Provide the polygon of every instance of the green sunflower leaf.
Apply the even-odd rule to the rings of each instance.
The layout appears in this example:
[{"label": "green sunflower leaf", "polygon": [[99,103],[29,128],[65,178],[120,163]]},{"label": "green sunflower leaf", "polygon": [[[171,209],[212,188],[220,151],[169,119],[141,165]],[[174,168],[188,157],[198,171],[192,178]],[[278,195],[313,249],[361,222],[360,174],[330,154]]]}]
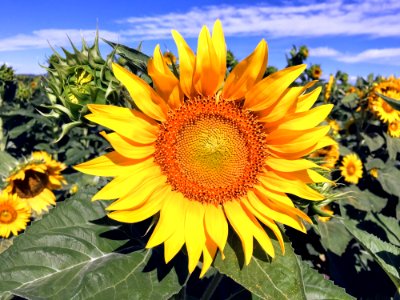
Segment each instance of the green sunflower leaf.
[{"label": "green sunflower leaf", "polygon": [[[272,259],[264,253],[258,244],[254,244],[254,251],[252,260],[248,266],[244,266],[243,259],[244,256],[240,241],[236,236],[230,236],[227,244],[224,250],[225,257],[224,261],[219,254],[214,263],[214,267],[221,273],[226,275],[247,289],[256,297],[264,299],[347,299],[351,299],[341,288],[337,287],[331,282],[324,279],[323,276],[303,265],[302,261],[296,256],[290,243],[285,236],[285,255],[281,255],[279,244],[275,239],[271,239],[276,252],[276,257]],[[314,283],[324,288],[313,287]]]},{"label": "green sunflower leaf", "polygon": [[348,244],[352,238],[352,237],[348,232],[339,219],[333,218],[326,222],[322,222],[318,221],[318,226],[321,237],[321,242],[324,248],[340,256],[344,253],[346,249]]},{"label": "green sunflower leaf", "polygon": [[397,99],[391,98],[382,94],[375,92],[379,97],[380,97],[387,103],[395,109],[398,110],[400,110],[400,99]]},{"label": "green sunflower leaf", "polygon": [[355,222],[348,219],[344,221],[345,225],[348,230],[361,245],[364,249],[368,251],[369,253],[385,272],[389,277],[397,288],[400,287],[400,248],[394,245],[381,240],[376,236],[367,232],[356,227]]},{"label": "green sunflower leaf", "polygon": [[355,299],[347,294],[343,288],[337,286],[331,281],[327,279],[317,271],[313,269],[305,262],[301,261],[302,276],[304,281],[305,291],[307,299],[314,299],[312,300],[323,299],[340,300]]},{"label": "green sunflower leaf", "polygon": [[41,220],[33,223],[25,232],[14,239],[13,245],[0,255],[0,298],[10,293],[17,296],[30,299],[165,299],[177,293],[181,288],[176,272],[165,266],[158,266],[157,251],[144,250],[140,239],[127,242],[128,237],[125,232],[104,217],[104,205],[100,202],[91,202],[90,198],[97,190],[92,187],[80,187],[81,192],[61,203]]}]

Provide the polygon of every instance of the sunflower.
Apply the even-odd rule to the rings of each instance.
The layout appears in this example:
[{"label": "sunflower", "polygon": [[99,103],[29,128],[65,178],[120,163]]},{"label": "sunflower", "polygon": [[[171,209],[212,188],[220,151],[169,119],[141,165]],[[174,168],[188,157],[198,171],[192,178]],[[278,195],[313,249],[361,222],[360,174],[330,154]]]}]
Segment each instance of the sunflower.
[{"label": "sunflower", "polygon": [[329,216],[318,216],[318,219],[319,221],[324,223],[330,220],[331,219],[333,214],[334,214],[333,209],[332,211],[329,205],[326,205],[320,208],[320,209],[323,213],[331,215]]},{"label": "sunflower", "polygon": [[381,98],[375,93],[379,93],[390,98],[396,99],[400,102],[400,78],[389,77],[388,79],[384,80],[376,85],[373,89],[369,96],[369,104],[370,110],[374,113],[384,122],[388,123],[392,123],[396,121],[400,121],[400,111],[395,109],[388,103]]},{"label": "sunflower", "polygon": [[336,120],[332,119],[327,119],[327,121],[329,125],[331,128],[333,135],[337,135],[339,133],[340,129],[340,125]]},{"label": "sunflower", "polygon": [[48,211],[49,206],[55,205],[56,198],[52,190],[61,188],[65,181],[64,177],[60,173],[65,167],[65,165],[55,160],[53,160],[49,154],[43,151],[36,152],[33,152],[30,158],[25,162],[18,165],[7,179],[6,178],[7,185],[5,189],[8,193],[15,195],[21,200],[27,203],[31,208],[33,212],[39,215],[43,212]]},{"label": "sunflower", "polygon": [[378,178],[379,170],[377,168],[373,168],[369,170],[369,173],[372,177],[377,178]]},{"label": "sunflower", "polygon": [[362,178],[363,171],[362,167],[362,163],[361,161],[356,154],[352,153],[347,155],[343,158],[342,164],[339,169],[341,170],[341,174],[346,182],[357,184],[360,178]]},{"label": "sunflower", "polygon": [[393,137],[400,137],[400,120],[397,120],[390,123],[389,122],[388,129],[388,133]]},{"label": "sunflower", "polygon": [[310,70],[311,78],[313,79],[317,79],[317,80],[321,77],[322,73],[322,71],[319,65],[313,65]]},{"label": "sunflower", "polygon": [[311,153],[309,157],[312,158],[320,158],[324,161],[321,162],[321,166],[324,167],[331,168],[331,169],[335,167],[335,165],[339,158],[340,154],[338,145],[335,143],[336,144],[329,145],[315,151],[315,152]]},{"label": "sunflower", "polygon": [[171,72],[157,45],[148,64],[148,72],[153,81],[154,89],[137,76],[117,64],[113,64],[114,75],[127,89],[140,111],[107,105],[87,105],[92,114],[85,116],[91,121],[109,128],[115,132],[102,134],[116,150],[74,167],[80,171],[94,175],[115,177],[95,195],[92,200],[117,200],[107,207],[109,217],[118,221],[130,223],[139,222],[159,213],[159,220],[146,246],[151,248],[164,243],[165,262],[170,261],[185,244],[189,260],[189,272],[192,272],[202,256],[202,277],[210,266],[218,248],[222,254],[227,241],[229,224],[241,239],[246,265],[251,261],[254,237],[266,252],[274,258],[274,248],[262,224],[270,228],[285,251],[282,236],[276,221],[305,232],[303,221],[311,222],[310,218],[294,206],[288,194],[315,201],[325,198],[307,184],[329,181],[313,169],[320,166],[302,157],[318,149],[334,143],[327,135],[330,126],[315,127],[331,112],[332,105],[322,105],[310,110],[320,92],[320,87],[305,93],[310,86],[288,88],[305,69],[305,65],[290,67],[262,79],[267,63],[267,44],[263,39],[251,54],[236,66],[225,80],[226,66],[226,46],[221,23],[217,19],[211,34],[205,25],[199,33],[197,57],[179,33],[173,30],[172,34],[178,49],[180,73],[179,79]]},{"label": "sunflower", "polygon": [[25,201],[20,201],[15,195],[11,195],[4,191],[0,193],[0,237],[7,238],[9,237],[11,233],[16,236],[18,232],[25,229],[30,219],[31,211],[29,207]]}]

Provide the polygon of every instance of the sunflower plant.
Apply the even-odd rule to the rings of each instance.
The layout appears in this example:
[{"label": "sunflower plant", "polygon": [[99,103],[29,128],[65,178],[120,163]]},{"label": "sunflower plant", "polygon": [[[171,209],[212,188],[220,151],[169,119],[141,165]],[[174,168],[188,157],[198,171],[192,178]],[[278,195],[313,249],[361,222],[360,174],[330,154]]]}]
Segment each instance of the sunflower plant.
[{"label": "sunflower plant", "polygon": [[[200,30],[196,51],[192,50],[178,31],[171,31],[177,50],[176,54],[157,45],[151,57],[136,49],[106,41],[113,49],[105,61],[97,54],[98,38],[92,48],[85,46],[52,58],[44,88],[19,101],[7,104],[7,112],[3,111],[6,151],[19,159],[17,164],[6,152],[0,152],[0,158],[9,163],[0,166],[4,195],[0,199],[0,260],[0,297],[67,299],[73,298],[172,299],[188,298],[345,299],[365,296],[347,283],[345,273],[361,274],[370,263],[385,275],[388,295],[394,295],[393,285],[398,283],[396,265],[381,257],[382,250],[395,260],[399,244],[391,209],[396,203],[392,196],[397,192],[385,172],[398,172],[396,137],[387,132],[396,125],[384,124],[377,112],[371,108],[379,97],[396,108],[394,85],[384,84],[378,78],[360,79],[351,87],[345,72],[332,75],[328,83],[317,81],[323,71],[318,64],[308,68],[304,63],[309,56],[307,46],[294,47],[287,58],[288,66],[282,70],[268,66],[268,42],[261,40],[250,55],[240,61],[227,48],[221,22],[217,19],[211,31],[205,26]],[[43,117],[48,123],[40,133],[38,129],[31,130],[32,143],[27,146],[13,135],[16,125],[11,117],[17,103],[28,111],[37,107],[51,109],[40,114],[27,114],[26,119],[34,125]],[[387,241],[357,226],[366,226],[372,222],[384,228]],[[330,264],[344,261],[348,269],[337,275]],[[380,182],[382,190],[373,190],[370,182]],[[26,125],[17,132],[23,137],[27,136]],[[348,264],[349,255],[357,259]],[[73,128],[65,129],[72,120]]]}]

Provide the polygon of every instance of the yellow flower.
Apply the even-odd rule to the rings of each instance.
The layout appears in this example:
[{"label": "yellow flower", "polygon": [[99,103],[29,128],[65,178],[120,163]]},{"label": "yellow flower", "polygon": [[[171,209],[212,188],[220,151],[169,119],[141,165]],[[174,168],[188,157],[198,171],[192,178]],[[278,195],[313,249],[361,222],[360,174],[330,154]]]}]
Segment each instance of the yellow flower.
[{"label": "yellow flower", "polygon": [[65,167],[65,165],[52,159],[50,155],[42,150],[37,152],[33,152],[31,157],[24,163],[16,167],[6,180],[7,181],[7,185],[5,189],[8,193],[15,195],[19,199],[27,203],[34,213],[39,214],[45,211],[48,211],[49,205],[55,205],[56,198],[52,191],[52,190],[61,188],[62,184],[65,183],[65,179],[60,173]]},{"label": "yellow flower", "polygon": [[377,178],[378,178],[378,169],[376,168],[372,168],[369,172],[372,177]]},{"label": "yellow flower", "polygon": [[262,79],[267,63],[267,44],[263,39],[251,55],[238,64],[224,81],[226,70],[226,45],[220,20],[215,23],[211,36],[207,27],[203,27],[199,35],[197,56],[177,31],[172,32],[179,54],[180,77],[176,78],[168,67],[158,45],[148,65],[148,71],[153,80],[155,90],[137,76],[118,65],[113,65],[114,75],[122,82],[141,111],[106,105],[88,105],[92,114],[85,116],[91,121],[109,128],[115,132],[101,134],[113,145],[114,151],[74,167],[79,171],[100,176],[114,176],[113,180],[97,193],[92,199],[118,199],[107,207],[109,217],[122,222],[132,223],[141,221],[159,213],[159,220],[146,246],[151,248],[164,243],[165,261],[170,261],[185,244],[189,259],[189,272],[193,271],[202,255],[203,266],[201,276],[209,269],[218,248],[222,254],[227,241],[229,224],[241,239],[246,265],[251,261],[254,237],[266,252],[274,258],[274,248],[261,223],[270,228],[277,238],[284,252],[284,245],[281,233],[275,221],[305,232],[303,221],[311,222],[310,218],[294,206],[287,193],[315,201],[325,199],[322,195],[310,187],[309,183],[330,181],[311,169],[320,167],[303,157],[318,149],[336,142],[326,136],[330,126],[315,127],[330,113],[333,105],[323,105],[309,110],[317,99],[321,88],[305,93],[309,87],[288,87],[304,71],[305,65],[290,67]]},{"label": "yellow flower", "polygon": [[171,65],[176,63],[176,59],[175,55],[171,52],[169,51],[165,51],[167,52],[164,52],[163,56],[165,61],[167,65]]},{"label": "yellow flower", "polygon": [[389,122],[388,129],[388,133],[389,131],[390,136],[395,137],[400,137],[400,120],[397,120],[390,123]]},{"label": "yellow flower", "polygon": [[314,79],[319,79],[321,76],[322,75],[322,71],[319,65],[313,65],[311,68],[311,77]]},{"label": "yellow flower", "polygon": [[329,80],[325,88],[325,92],[324,96],[325,102],[329,102],[328,101],[331,95],[331,92],[335,77],[332,75],[330,75]]},{"label": "yellow flower", "polygon": [[328,123],[331,128],[333,134],[336,135],[338,134],[340,130],[340,126],[339,124],[336,120],[332,119],[327,119]]},{"label": "yellow flower", "polygon": [[312,153],[309,157],[312,158],[321,158],[324,160],[321,164],[322,167],[333,168],[335,167],[335,165],[339,158],[340,154],[338,145],[335,143],[336,144],[329,145],[318,150]]},{"label": "yellow flower", "polygon": [[343,158],[342,165],[339,169],[341,170],[341,174],[346,182],[357,184],[360,178],[362,178],[363,171],[362,168],[362,163],[361,161],[356,154],[352,153],[347,155]]},{"label": "yellow flower", "polygon": [[11,195],[4,191],[0,195],[0,237],[7,238],[9,237],[11,233],[16,236],[18,232],[25,229],[30,219],[31,211],[29,207],[25,201],[19,201],[15,195]]},{"label": "yellow flower", "polygon": [[334,212],[330,209],[329,205],[327,205],[322,207],[321,206],[321,210],[325,213],[332,215],[330,216],[318,216],[318,220],[324,223],[330,220]]},{"label": "yellow flower", "polygon": [[369,96],[369,104],[370,110],[378,116],[383,122],[392,123],[396,121],[400,121],[400,111],[396,110],[389,104],[376,94],[376,92],[388,97],[395,99],[400,100],[400,78],[391,77],[387,79],[375,85],[375,86]]}]

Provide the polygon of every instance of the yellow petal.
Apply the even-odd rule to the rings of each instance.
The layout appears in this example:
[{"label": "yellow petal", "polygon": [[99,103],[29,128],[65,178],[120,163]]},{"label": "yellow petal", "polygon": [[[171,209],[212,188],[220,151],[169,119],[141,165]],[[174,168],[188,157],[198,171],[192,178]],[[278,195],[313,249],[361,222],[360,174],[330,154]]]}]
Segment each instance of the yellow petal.
[{"label": "yellow petal", "polygon": [[269,201],[269,206],[273,209],[277,211],[281,211],[283,213],[292,214],[293,216],[297,216],[301,218],[311,224],[312,224],[312,221],[309,216],[299,209],[284,204],[280,202]]},{"label": "yellow petal", "polygon": [[300,219],[296,215],[292,215],[289,211],[283,212],[273,209],[271,203],[265,198],[263,198],[261,194],[254,193],[253,191],[249,191],[248,196],[249,203],[259,212],[272,219],[280,223],[287,225],[300,231],[305,232],[304,226]]},{"label": "yellow petal", "polygon": [[130,168],[129,172],[122,173],[117,176],[93,196],[92,201],[99,200],[108,200],[113,199],[120,198],[124,196],[129,193],[133,186],[137,186],[145,179],[154,174],[154,172],[159,172],[158,166],[156,166],[152,160],[146,160],[142,162],[137,164],[136,164]]},{"label": "yellow petal", "polygon": [[275,105],[265,110],[259,112],[259,116],[258,120],[262,122],[268,123],[268,127],[275,122],[279,121],[283,118],[289,114],[293,113],[294,111],[298,96],[304,91],[304,87],[295,87],[291,88],[288,88],[281,96]]},{"label": "yellow petal", "polygon": [[279,176],[273,172],[267,172],[259,177],[260,182],[269,189],[280,192],[293,194],[300,197],[304,199],[313,200],[323,200],[324,196],[319,193],[308,186],[303,182],[299,180],[290,180],[283,178]]},{"label": "yellow petal", "polygon": [[181,35],[176,31],[172,29],[172,34],[178,50],[179,59],[180,79],[180,84],[181,88],[185,95],[189,98],[193,98],[196,94],[193,84],[193,77],[195,65],[195,55]]},{"label": "yellow petal", "polygon": [[268,57],[268,47],[266,42],[263,38],[255,49],[252,54],[247,57],[236,66],[229,75],[226,81],[225,85],[223,89],[222,96],[224,99],[231,100],[243,99],[246,94],[262,77],[265,71],[267,63]]},{"label": "yellow petal", "polygon": [[333,107],[333,104],[329,104],[325,105],[322,105],[314,108],[308,111],[297,113],[290,115],[273,129],[288,129],[303,130],[308,129],[314,127],[318,125],[323,121],[324,121],[331,111]]},{"label": "yellow petal", "polygon": [[266,138],[269,150],[273,152],[277,152],[285,154],[298,153],[302,151],[306,150],[313,146],[324,136],[329,132],[331,126],[320,126],[320,127],[303,130],[294,130],[282,129],[276,130],[270,133]]},{"label": "yellow petal", "polygon": [[253,251],[253,230],[254,224],[250,220],[246,213],[243,210],[238,201],[234,200],[230,201],[227,201],[223,204],[225,212],[230,224],[238,235],[242,243],[245,259],[245,264],[248,265],[251,259]]},{"label": "yellow petal", "polygon": [[126,158],[115,151],[111,152],[78,165],[74,166],[73,168],[81,172],[92,175],[103,176],[116,176],[122,173],[128,172],[138,164],[147,161],[154,163],[152,158],[148,159],[143,159],[139,160]]},{"label": "yellow petal", "polygon": [[160,209],[167,193],[168,189],[170,190],[170,186],[164,186],[164,187],[154,192],[146,202],[142,206],[135,208],[131,210],[115,211],[108,214],[108,217],[115,220],[120,221],[118,222],[133,223],[140,222],[149,218],[157,213]]},{"label": "yellow petal", "polygon": [[196,201],[188,201],[185,220],[185,236],[186,246],[188,254],[189,264],[189,273],[192,273],[196,266],[199,260],[205,244],[206,238],[204,228],[204,207],[200,202]]},{"label": "yellow petal", "polygon": [[211,239],[207,239],[206,244],[203,249],[203,264],[202,269],[200,274],[200,278],[202,278],[204,276],[211,265],[213,261],[215,254],[216,254],[217,246]]},{"label": "yellow petal", "polygon": [[[175,232],[178,226],[178,224],[181,225],[180,220],[184,220],[187,200],[185,200],[182,194],[172,191],[167,194],[160,211],[160,218],[148,242],[147,243],[146,248],[152,248],[162,243],[171,237]],[[177,220],[176,222],[173,220]]]},{"label": "yellow petal", "polygon": [[244,108],[254,111],[260,111],[268,108],[275,104],[278,99],[280,98],[283,93],[296,78],[303,72],[307,65],[299,65],[287,68],[272,74],[265,78],[261,81],[256,84],[250,91],[246,93],[244,105]]},{"label": "yellow petal", "polygon": [[218,61],[219,77],[220,78],[216,79],[222,83],[224,79],[226,72],[226,52],[227,52],[225,40],[221,21],[218,18],[214,24],[212,35],[212,41]]},{"label": "yellow petal", "polygon": [[269,189],[264,186],[260,185],[256,185],[255,187],[259,193],[263,194],[263,196],[269,199],[274,202],[279,202],[291,207],[294,207],[294,205],[292,201],[286,194],[286,193],[275,191]]},{"label": "yellow petal", "polygon": [[118,200],[114,202],[105,209],[107,210],[127,210],[132,209],[139,206],[149,198],[153,192],[162,187],[166,184],[166,177],[163,175],[155,173],[157,174],[151,175],[154,177],[149,177],[138,183],[133,186],[128,194]]},{"label": "yellow petal", "polygon": [[319,95],[322,89],[322,87],[317,87],[312,91],[299,97],[296,109],[296,112],[303,112],[309,110],[314,104],[318,98]]},{"label": "yellow petal", "polygon": [[143,114],[137,111],[125,108],[108,105],[97,105],[89,104],[88,108],[94,113],[84,116],[89,120],[96,123],[111,129],[121,135],[131,140],[141,143],[146,144],[154,142],[157,138],[159,128],[156,122]]},{"label": "yellow petal", "polygon": [[156,90],[159,95],[167,102],[170,107],[174,109],[178,108],[181,104],[183,100],[183,94],[181,91],[178,78],[176,78],[167,65],[163,56],[160,49],[160,45],[157,45],[154,51],[154,55],[153,59],[150,59],[148,63],[148,72],[152,79]]},{"label": "yellow petal", "polygon": [[155,149],[154,144],[146,145],[140,144],[130,140],[122,136],[117,133],[113,133],[107,134],[104,131],[100,133],[111,145],[118,153],[128,158],[135,159],[140,159],[145,158],[150,156],[154,153]]},{"label": "yellow petal", "polygon": [[143,80],[118,64],[113,63],[112,65],[114,74],[117,79],[124,85],[137,106],[143,113],[152,118],[159,121],[165,121],[167,117],[168,108],[164,100]]},{"label": "yellow petal", "polygon": [[205,217],[204,224],[205,222],[206,231],[210,237],[218,247],[222,254],[228,237],[228,224],[222,208],[223,207],[210,204],[205,206]]},{"label": "yellow petal", "polygon": [[211,39],[210,33],[207,27],[204,25],[199,35],[196,62],[195,69],[193,77],[193,83],[196,90],[200,95],[207,96],[213,96],[221,85],[223,81],[223,77],[221,77],[220,71],[219,67],[220,63],[214,47],[213,43]]},{"label": "yellow petal", "polygon": [[278,241],[280,245],[283,255],[285,252],[285,247],[283,237],[281,232],[279,228],[275,223],[273,219],[269,218],[263,214],[257,211],[248,201],[248,199],[244,198],[240,200],[242,205],[243,206],[247,209],[250,214],[252,214],[264,224],[272,230]]},{"label": "yellow petal", "polygon": [[286,160],[270,156],[265,160],[265,164],[270,168],[278,171],[285,172],[290,172],[308,169],[313,168],[322,168],[314,162],[304,159]]}]

